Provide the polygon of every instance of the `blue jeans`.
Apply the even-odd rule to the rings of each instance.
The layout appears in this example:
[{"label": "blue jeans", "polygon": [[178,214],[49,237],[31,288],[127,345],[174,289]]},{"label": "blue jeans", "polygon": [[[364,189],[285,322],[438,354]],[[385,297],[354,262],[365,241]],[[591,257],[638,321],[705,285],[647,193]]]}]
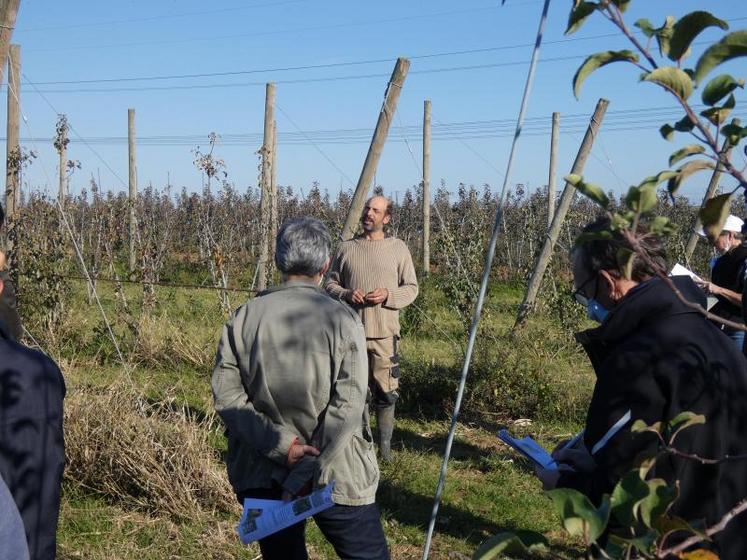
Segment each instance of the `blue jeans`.
[{"label": "blue jeans", "polygon": [[[314,516],[314,520],[325,537],[332,545],[340,558],[344,560],[390,560],[389,552],[380,518],[380,514],[377,504],[358,506],[336,505]],[[305,520],[258,541],[263,560],[308,560],[305,542]],[[269,489],[252,489],[241,493],[237,496],[241,504],[246,497],[261,499],[280,499],[282,491],[279,487]]]},{"label": "blue jeans", "polygon": [[730,328],[725,327],[724,330],[725,334],[736,344],[738,349],[742,352],[745,339],[745,331],[739,330],[734,330]]}]

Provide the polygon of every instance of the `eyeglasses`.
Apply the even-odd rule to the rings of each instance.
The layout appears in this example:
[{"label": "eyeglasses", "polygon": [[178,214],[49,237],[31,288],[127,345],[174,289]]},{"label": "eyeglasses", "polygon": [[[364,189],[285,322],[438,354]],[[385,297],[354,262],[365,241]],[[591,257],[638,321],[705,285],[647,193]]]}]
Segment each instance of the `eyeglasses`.
[{"label": "eyeglasses", "polygon": [[[598,273],[590,277],[576,289],[570,294],[573,300],[584,306],[587,306],[590,299],[594,299],[598,292],[598,280],[599,276]],[[585,291],[585,289],[593,280],[595,284],[594,291],[594,295],[590,297]]]}]

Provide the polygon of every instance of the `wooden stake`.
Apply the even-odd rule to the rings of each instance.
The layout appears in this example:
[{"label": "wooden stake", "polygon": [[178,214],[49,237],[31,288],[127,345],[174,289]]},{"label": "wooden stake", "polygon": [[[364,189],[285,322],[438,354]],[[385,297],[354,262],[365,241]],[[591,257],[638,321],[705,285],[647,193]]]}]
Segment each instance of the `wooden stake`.
[{"label": "wooden stake", "polygon": [[3,61],[0,65],[0,83],[2,83],[4,68],[4,61],[7,59],[13,30],[15,25],[20,2],[20,0],[0,0],[0,61]]},{"label": "wooden stake", "polygon": [[67,166],[67,128],[64,128],[60,137],[59,162],[59,191],[58,195],[59,203],[64,208],[67,196],[67,172],[66,174]]},{"label": "wooden stake", "polygon": [[347,240],[352,238],[355,232],[379,162],[392,120],[396,111],[397,103],[409,69],[410,63],[408,59],[398,58],[385,93],[385,100],[381,109],[369,149],[356,188],[341,236],[342,240]]},{"label": "wooden stake", "polygon": [[[514,329],[522,325],[533,308],[547,267],[549,263],[563,223],[576,192],[576,188],[567,181],[548,233],[530,279],[524,300],[519,309]],[[591,151],[594,141],[603,119],[609,102],[605,99],[599,99],[589,125],[571,170],[571,174],[581,174],[588,156]]]},{"label": "wooden stake", "polygon": [[257,289],[261,291],[266,289],[268,284],[268,262],[270,250],[269,245],[269,236],[272,207],[271,178],[272,172],[271,168],[272,140],[274,117],[274,107],[276,87],[274,83],[266,83],[266,96],[264,120],[264,132],[263,145],[261,150],[262,158],[260,217],[261,221],[260,230],[260,251],[257,274]]},{"label": "wooden stake", "polygon": [[17,204],[20,186],[21,156],[19,140],[20,130],[20,45],[10,45],[8,56],[8,77],[7,110],[6,171],[6,185],[5,208],[8,219],[13,219],[18,211]]},{"label": "wooden stake", "polygon": [[136,261],[135,242],[137,230],[136,214],[137,190],[136,143],[135,118],[135,108],[128,108],[128,156],[129,178],[129,197],[128,201],[129,211],[129,271],[131,275],[136,269]]},{"label": "wooden stake", "polygon": [[[685,249],[685,261],[689,264],[697,244],[700,236],[696,233],[702,228],[702,222],[698,214],[696,216],[695,222],[688,239]],[[724,169],[722,165],[718,163],[712,175],[701,204],[701,208],[715,195],[721,175]],[[731,152],[731,147],[728,146],[728,139],[725,139],[722,147],[722,151],[728,147],[728,148],[724,155],[728,158]],[[733,119],[733,124],[739,126],[741,121],[738,119]]]},{"label": "wooden stake", "polygon": [[275,271],[275,243],[278,227],[278,203],[277,180],[277,121],[273,119],[272,134],[272,149],[270,159],[271,163],[270,182],[271,207],[270,218],[270,225],[268,237],[268,278],[272,278]]},{"label": "wooden stake", "polygon": [[423,174],[422,207],[423,212],[422,239],[423,274],[428,275],[430,271],[430,249],[429,245],[430,235],[430,205],[431,201],[430,188],[430,155],[431,133],[431,100],[424,100],[424,107],[423,132],[423,157],[422,168]]},{"label": "wooden stake", "polygon": [[559,130],[559,113],[555,112],[552,115],[551,149],[550,154],[549,174],[548,185],[548,228],[551,227],[555,211],[556,185],[557,150]]}]

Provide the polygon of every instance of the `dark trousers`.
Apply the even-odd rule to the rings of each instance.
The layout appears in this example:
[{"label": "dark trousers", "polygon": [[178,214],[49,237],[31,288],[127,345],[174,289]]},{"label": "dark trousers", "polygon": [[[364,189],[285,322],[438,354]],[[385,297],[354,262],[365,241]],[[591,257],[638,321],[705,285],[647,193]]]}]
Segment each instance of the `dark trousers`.
[{"label": "dark trousers", "polygon": [[[374,503],[369,505],[357,506],[336,505],[314,516],[315,521],[323,534],[334,548],[338,556],[344,560],[390,560],[389,552],[382,526],[378,506]],[[263,560],[308,560],[305,541],[305,520],[258,541]],[[270,489],[258,489],[248,490],[239,494],[238,498],[241,504],[246,497],[261,499],[280,499],[282,490],[278,487]]]}]

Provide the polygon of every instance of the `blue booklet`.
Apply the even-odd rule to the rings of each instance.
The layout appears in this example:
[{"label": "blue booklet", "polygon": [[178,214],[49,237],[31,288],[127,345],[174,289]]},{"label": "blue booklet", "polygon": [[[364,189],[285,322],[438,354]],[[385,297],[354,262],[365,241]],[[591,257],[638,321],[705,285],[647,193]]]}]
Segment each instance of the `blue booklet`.
[{"label": "blue booklet", "polygon": [[537,465],[545,469],[549,469],[554,470],[558,468],[557,464],[550,454],[540,445],[534,440],[528,436],[521,439],[517,439],[511,436],[506,429],[501,429],[498,433],[498,437],[505,443],[514,449]]}]

